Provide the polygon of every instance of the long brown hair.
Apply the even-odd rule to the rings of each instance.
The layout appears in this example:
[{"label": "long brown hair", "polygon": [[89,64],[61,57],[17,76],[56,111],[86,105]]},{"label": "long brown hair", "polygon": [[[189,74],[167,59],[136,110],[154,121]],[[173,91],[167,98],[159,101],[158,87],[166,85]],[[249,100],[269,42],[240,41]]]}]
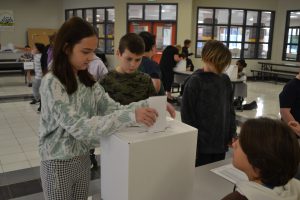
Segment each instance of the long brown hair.
[{"label": "long brown hair", "polygon": [[[73,17],[64,23],[60,28],[56,36],[55,42],[53,50],[53,65],[52,69],[53,73],[60,81],[65,87],[68,94],[72,94],[76,91],[78,86],[75,75],[72,68],[67,52],[72,52],[74,46],[78,43],[84,38],[93,36],[97,35],[95,30],[89,23],[78,17]],[[81,83],[88,87],[92,87],[95,82],[93,78],[89,73],[87,69],[78,71],[78,76]]]}]

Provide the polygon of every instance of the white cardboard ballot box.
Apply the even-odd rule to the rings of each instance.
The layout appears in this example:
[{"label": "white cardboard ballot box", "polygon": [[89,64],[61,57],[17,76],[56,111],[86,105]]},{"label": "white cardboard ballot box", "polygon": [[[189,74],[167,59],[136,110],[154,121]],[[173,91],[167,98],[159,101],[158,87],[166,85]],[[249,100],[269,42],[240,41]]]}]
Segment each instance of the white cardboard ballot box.
[{"label": "white cardboard ballot box", "polygon": [[152,133],[147,132],[145,128],[137,127],[130,127],[110,136],[101,138],[101,196],[103,200],[187,200],[191,198],[193,186],[195,169],[195,160],[197,137],[197,129],[175,120],[167,119],[168,126],[164,132]]}]

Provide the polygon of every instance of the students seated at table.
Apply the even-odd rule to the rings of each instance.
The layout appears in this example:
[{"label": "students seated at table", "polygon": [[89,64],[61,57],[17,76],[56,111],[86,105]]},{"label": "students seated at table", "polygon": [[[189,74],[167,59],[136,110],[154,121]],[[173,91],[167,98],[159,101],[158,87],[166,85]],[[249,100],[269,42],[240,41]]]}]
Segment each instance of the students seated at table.
[{"label": "students seated at table", "polygon": [[222,199],[225,200],[300,200],[300,181],[293,178],[295,176],[300,159],[300,148],[296,136],[290,127],[280,120],[275,120],[267,118],[259,118],[257,119],[250,119],[243,124],[239,137],[232,145],[233,149],[233,160],[232,162],[234,166],[245,173],[248,177],[249,181],[244,181],[236,183],[236,190]]},{"label": "students seated at table", "polygon": [[227,75],[222,73],[231,61],[231,53],[227,47],[221,42],[213,40],[206,42],[206,43],[202,51],[201,56],[204,63],[203,70],[196,70],[185,83],[181,106],[181,118],[183,122],[198,129],[198,134],[196,160],[196,166],[203,165],[225,159],[225,154],[228,149],[228,145],[236,135],[236,128],[235,113],[232,102],[233,97],[233,93],[230,79]]}]

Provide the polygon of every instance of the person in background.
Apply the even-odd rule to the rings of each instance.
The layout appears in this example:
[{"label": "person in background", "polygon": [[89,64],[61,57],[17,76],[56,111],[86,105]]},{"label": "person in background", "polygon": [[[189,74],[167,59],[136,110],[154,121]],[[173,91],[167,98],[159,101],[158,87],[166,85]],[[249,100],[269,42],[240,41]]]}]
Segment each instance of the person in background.
[{"label": "person in background", "polygon": [[35,77],[32,84],[33,94],[34,98],[30,103],[30,104],[34,104],[39,103],[39,106],[37,111],[40,112],[41,110],[41,106],[40,93],[39,91],[41,83],[41,80],[43,76],[41,64],[42,62],[42,55],[44,51],[45,53],[45,45],[40,43],[35,43],[35,47],[32,52],[33,52],[34,60],[34,67]]},{"label": "person in background", "polygon": [[97,82],[103,79],[104,77],[108,72],[107,68],[101,59],[95,55],[94,55],[93,59],[89,64],[88,70],[91,75],[93,75],[94,78]]},{"label": "person in background", "polygon": [[243,104],[244,98],[248,97],[247,96],[247,82],[246,84],[247,77],[245,73],[244,74],[243,69],[247,67],[247,64],[244,59],[239,59],[241,60],[236,61],[236,66],[233,67],[237,67],[237,79],[235,79],[242,82],[240,83],[235,83],[235,87],[234,96],[235,98],[233,103],[237,110],[249,110],[256,109],[257,107],[257,102],[255,101],[253,101],[247,104]]},{"label": "person in background", "polygon": [[194,66],[191,59],[188,57],[194,54],[193,53],[189,53],[189,52],[188,48],[189,49],[191,45],[191,40],[187,39],[185,40],[184,41],[184,46],[182,48],[182,53],[184,56],[186,60],[186,70],[189,71],[194,71]]},{"label": "person in background", "polygon": [[163,51],[161,59],[159,64],[161,72],[162,72],[162,79],[163,85],[167,95],[167,98],[168,102],[172,103],[176,102],[176,100],[171,94],[171,88],[174,81],[174,73],[173,69],[176,65],[176,63],[180,61],[182,59],[179,55],[179,49],[174,46],[170,45],[163,50]]},{"label": "person in background", "polygon": [[280,112],[282,120],[288,124],[293,130],[298,137],[300,137],[300,85],[300,72],[299,72],[296,77],[288,82],[284,87],[281,93],[279,94]]},{"label": "person in background", "polygon": [[244,68],[246,68],[247,64],[244,59],[239,59],[241,60],[236,61],[236,67],[238,68],[237,79],[238,80],[243,82],[241,83],[236,83],[235,87],[234,96],[236,97],[234,101],[234,105],[238,108],[241,108],[245,97],[247,97],[247,86],[246,82],[247,78],[244,72],[243,71]]},{"label": "person in background", "polygon": [[137,70],[140,65],[144,52],[145,47],[143,39],[135,33],[128,33],[121,38],[118,49],[116,54],[119,61],[119,65],[113,70],[108,73],[103,79],[100,83],[104,88],[111,98],[123,105],[126,105],[132,102],[136,102],[156,95],[156,92],[150,76],[144,73]]},{"label": "person in background", "polygon": [[140,37],[144,40],[145,46],[145,52],[142,58],[142,60],[138,70],[147,74],[150,76],[156,91],[157,95],[165,95],[165,93],[161,80],[161,72],[159,66],[155,61],[151,60],[152,56],[156,54],[156,50],[155,37],[154,35],[148,32],[144,31],[139,34]]},{"label": "person in background", "polygon": [[[53,58],[53,48],[56,36],[56,33],[53,33],[53,34],[49,36],[49,46],[48,44],[46,48],[47,54],[47,72],[50,66],[49,65],[51,62]],[[44,73],[45,75],[45,72]]]},{"label": "person in background", "polygon": [[[94,147],[98,146],[100,142],[100,136],[108,136],[125,127],[138,124],[143,124],[147,126],[151,126],[155,123],[157,116],[157,111],[149,107],[149,100],[144,100],[123,106],[111,99],[101,86],[93,78],[87,69],[89,62],[93,59],[95,50],[98,44],[98,39],[97,32],[89,23],[78,17],[72,17],[61,26],[58,32],[53,51],[53,61],[52,70],[47,73],[42,80],[40,90],[42,105],[40,118],[39,139],[39,151],[41,158],[41,163],[40,167],[41,179],[45,199],[87,199],[90,179],[90,167],[89,150]],[[175,113],[172,113],[171,117],[175,117]]]},{"label": "person in background", "polygon": [[221,160],[225,159],[225,154],[228,150],[228,147],[231,143],[232,139],[236,137],[236,128],[235,111],[232,104],[233,92],[230,79],[226,74],[222,73],[227,66],[231,63],[231,53],[227,47],[221,42],[213,40],[207,42],[203,48],[201,56],[204,63],[203,70],[197,70],[186,80],[181,103],[181,118],[183,122],[198,129],[198,133],[196,159],[196,167]]},{"label": "person in background", "polygon": [[[21,57],[17,60],[20,62],[32,62],[33,60],[33,55],[31,51],[31,49],[29,45],[27,45],[22,49],[24,52],[24,54],[20,56]],[[31,76],[32,70],[25,70],[26,80],[26,84],[27,82],[28,87],[32,87],[32,80]]]},{"label": "person in background", "polygon": [[300,200],[300,181],[293,178],[295,176],[300,159],[300,148],[295,135],[290,127],[289,127],[282,121],[265,118],[249,119],[243,124],[240,132],[239,139],[233,142],[232,146],[233,150],[233,155],[232,164],[238,169],[244,172],[250,181],[241,181],[236,183],[236,190],[222,199],[225,200]]}]

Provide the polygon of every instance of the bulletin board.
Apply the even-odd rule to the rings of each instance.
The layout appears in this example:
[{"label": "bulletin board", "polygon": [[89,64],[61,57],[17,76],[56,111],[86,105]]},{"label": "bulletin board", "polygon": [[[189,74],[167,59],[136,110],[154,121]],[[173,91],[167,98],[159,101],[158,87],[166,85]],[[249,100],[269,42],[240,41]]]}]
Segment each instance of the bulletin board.
[{"label": "bulletin board", "polygon": [[48,45],[49,43],[49,36],[58,31],[55,29],[51,29],[33,28],[28,28],[27,33],[28,39],[28,43],[30,47],[33,47],[34,45],[34,43],[41,43],[45,45]]}]

